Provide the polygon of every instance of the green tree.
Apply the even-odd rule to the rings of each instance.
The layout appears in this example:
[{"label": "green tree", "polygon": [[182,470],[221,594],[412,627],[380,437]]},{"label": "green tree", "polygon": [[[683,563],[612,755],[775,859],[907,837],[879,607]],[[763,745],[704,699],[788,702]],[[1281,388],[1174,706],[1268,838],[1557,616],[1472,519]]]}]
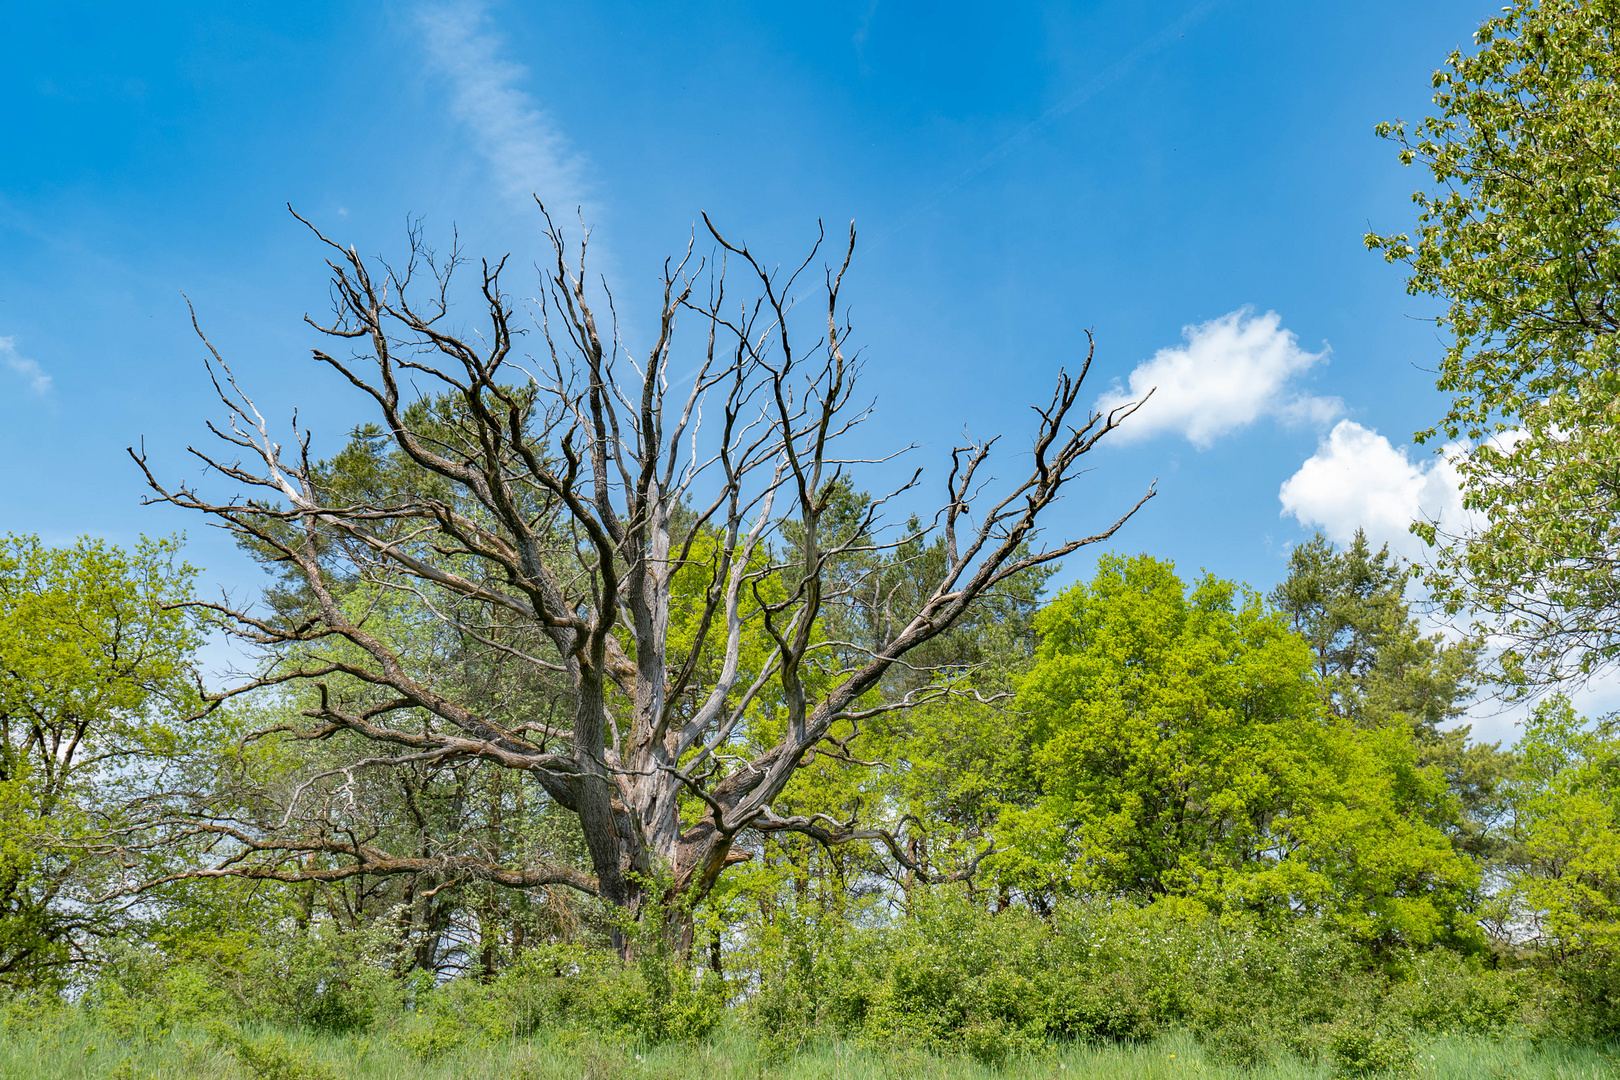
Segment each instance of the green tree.
[{"label": "green tree", "polygon": [[1579,716],[1562,695],[1538,703],[1518,745],[1521,762],[1508,789],[1510,843],[1505,856],[1506,887],[1494,897],[1498,933],[1516,945],[1529,945],[1552,967],[1563,987],[1552,1018],[1579,1038],[1610,1037],[1620,1030],[1620,721],[1612,715],[1594,722]]},{"label": "green tree", "polygon": [[141,540],[132,552],[90,539],[57,549],[31,537],[7,536],[0,544],[0,979],[32,985],[55,977],[94,940],[117,926],[117,911],[94,901],[117,885],[122,861],[108,856],[128,842],[132,808],[164,778],[189,736],[175,721],[196,709],[191,660],[198,639],[192,618],[175,606],[189,598],[193,569],[179,561],[177,542]]},{"label": "green tree", "polygon": [[1611,716],[1595,723],[1577,715],[1567,699],[1557,696],[1538,704],[1518,745],[1522,762],[1509,788],[1513,847],[1507,861],[1512,870],[1508,895],[1521,928],[1528,930],[1536,942],[1564,960],[1585,953],[1600,953],[1611,961],[1620,960],[1620,720]]},{"label": "green tree", "polygon": [[1477,52],[1455,51],[1434,78],[1436,113],[1416,124],[1382,123],[1378,131],[1398,143],[1402,162],[1426,166],[1433,185],[1416,193],[1417,233],[1367,236],[1367,244],[1411,268],[1408,290],[1446,302],[1438,323],[1448,339],[1438,385],[1454,397],[1440,424],[1417,438],[1459,440],[1441,450],[1455,459],[1477,527],[1445,536],[1430,522],[1416,528],[1440,549],[1427,584],[1455,611],[1472,608],[1511,644],[1502,657],[1504,674],[1519,685],[1590,673],[1620,656],[1620,578],[1613,572],[1620,552],[1620,335],[1620,308],[1615,303],[1620,270],[1620,2],[1614,0],[1519,0],[1477,31]]},{"label": "green tree", "polygon": [[1067,589],[1042,611],[1035,624],[1044,637],[1034,667],[1021,686],[1020,704],[1033,715],[1039,800],[1029,812],[1010,811],[1002,833],[1014,846],[1001,863],[1022,872],[1030,887],[1145,899],[1168,895],[1192,898],[1215,910],[1251,911],[1274,917],[1301,910],[1318,912],[1368,940],[1423,942],[1467,928],[1458,911],[1478,877],[1473,864],[1456,853],[1434,822],[1447,818],[1452,801],[1439,771],[1421,766],[1410,730],[1397,724],[1362,729],[1327,709],[1310,648],[1258,595],[1208,575],[1188,590],[1169,563],[1141,556],[1103,559],[1094,581]]},{"label": "green tree", "polygon": [[1480,642],[1476,638],[1448,642],[1441,633],[1424,635],[1404,595],[1412,572],[1384,547],[1375,553],[1361,531],[1343,551],[1319,534],[1290,552],[1289,575],[1272,591],[1270,599],[1311,647],[1317,676],[1335,713],[1363,729],[1397,724],[1410,730],[1418,746],[1420,763],[1441,768],[1457,801],[1458,815],[1446,826],[1459,848],[1481,858],[1494,852],[1498,838],[1491,830],[1502,812],[1500,786],[1512,765],[1512,753],[1501,751],[1499,743],[1472,743],[1470,725],[1461,723],[1479,681]]}]

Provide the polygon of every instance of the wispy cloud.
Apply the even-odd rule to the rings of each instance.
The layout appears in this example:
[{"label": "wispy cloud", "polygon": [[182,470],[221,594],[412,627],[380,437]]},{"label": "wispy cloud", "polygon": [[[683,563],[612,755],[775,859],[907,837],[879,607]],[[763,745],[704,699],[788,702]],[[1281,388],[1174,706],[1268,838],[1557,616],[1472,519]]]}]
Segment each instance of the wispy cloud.
[{"label": "wispy cloud", "polygon": [[483,4],[474,0],[422,6],[416,10],[416,20],[432,69],[446,78],[451,90],[450,111],[465,126],[478,152],[489,162],[497,189],[504,198],[526,203],[534,192],[560,220],[571,220],[578,208],[589,207],[586,161],[523,87],[530,74],[527,68],[504,57],[505,41],[495,30]]},{"label": "wispy cloud", "polygon": [[52,377],[44,372],[35,360],[22,356],[17,350],[14,337],[0,336],[0,358],[8,368],[26,380],[35,393],[42,395],[50,390],[52,383]]},{"label": "wispy cloud", "polygon": [[1152,390],[1152,397],[1119,429],[1118,440],[1128,442],[1166,433],[1181,434],[1199,449],[1207,449],[1218,438],[1267,416],[1290,424],[1303,422],[1325,424],[1344,412],[1339,398],[1313,396],[1297,388],[1293,381],[1326,359],[1327,354],[1302,351],[1294,333],[1282,327],[1274,311],[1258,316],[1245,307],[1199,325],[1184,327],[1185,344],[1160,350],[1130,372],[1128,388],[1117,386],[1100,397],[1095,408],[1103,412],[1143,398]]}]

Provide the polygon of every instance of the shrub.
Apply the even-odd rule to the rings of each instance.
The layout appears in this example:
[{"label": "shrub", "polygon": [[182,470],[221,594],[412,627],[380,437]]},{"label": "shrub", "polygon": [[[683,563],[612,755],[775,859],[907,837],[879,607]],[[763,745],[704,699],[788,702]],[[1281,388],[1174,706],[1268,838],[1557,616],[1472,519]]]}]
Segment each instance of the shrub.
[{"label": "shrub", "polygon": [[328,1067],[314,1060],[308,1051],[295,1048],[281,1034],[273,1034],[261,1039],[251,1039],[235,1028],[222,1022],[214,1022],[209,1029],[212,1036],[232,1053],[249,1074],[260,1080],[336,1080],[336,1074]]},{"label": "shrub", "polygon": [[745,1021],[760,1040],[766,1058],[777,1061],[804,1045],[820,1032],[829,1029],[847,1033],[863,1027],[874,994],[867,981],[873,970],[870,964],[858,970],[856,958],[883,946],[879,934],[852,926],[841,919],[812,911],[793,917],[780,917],[763,928],[753,943],[757,966],[757,984],[744,1009]]},{"label": "shrub", "polygon": [[1431,950],[1408,958],[1396,967],[1396,982],[1391,992],[1392,1006],[1417,1031],[1432,1034],[1492,1035],[1500,1033],[1522,1015],[1525,993],[1524,978],[1486,969],[1476,957],[1463,957],[1445,950]]},{"label": "shrub", "polygon": [[1329,1029],[1328,1044],[1339,1076],[1362,1077],[1383,1074],[1405,1075],[1411,1071],[1415,1063],[1415,1051],[1408,1031],[1387,1019],[1363,1013],[1347,1016],[1334,1023]]},{"label": "shrub", "polygon": [[1546,994],[1533,1028],[1537,1040],[1557,1039],[1580,1043],[1601,1043],[1620,1039],[1620,963],[1599,953],[1567,957],[1550,971]]},{"label": "shrub", "polygon": [[935,1051],[964,1053],[988,1063],[1004,1061],[1054,1038],[1128,1042],[1148,1040],[1176,1025],[1191,1030],[1215,1061],[1245,1066],[1261,1065],[1285,1049],[1332,1060],[1345,1073],[1400,1069],[1410,1056],[1411,1032],[1473,1034],[1497,1033],[1522,1013],[1524,981],[1441,950],[1408,956],[1383,968],[1345,935],[1308,918],[1268,926],[1240,917],[1218,918],[1197,905],[1174,901],[1142,907],[1102,902],[1069,904],[1048,921],[1016,909],[994,914],[959,894],[942,890],[916,900],[912,915],[884,929],[838,927],[820,918],[773,928],[771,946],[760,950],[759,985],[748,1006],[748,1020],[773,1056],[782,1056],[828,1028],[886,1045],[909,1041]]},{"label": "shrub", "polygon": [[394,977],[390,952],[392,934],[384,919],[364,932],[342,932],[331,922],[320,923],[308,931],[271,935],[264,945],[249,951],[240,979],[252,1018],[277,1024],[335,1033],[365,1029],[382,1018],[396,1014],[402,1005],[402,984]]},{"label": "shrub", "polygon": [[153,1040],[180,1024],[224,1014],[232,1004],[226,991],[194,964],[174,962],[153,949],[114,942],[104,959],[82,1002],[98,1021],[127,1041],[137,1043]]},{"label": "shrub", "polygon": [[585,1018],[633,1039],[650,1044],[702,1038],[712,1032],[724,1015],[725,995],[718,979],[696,979],[690,969],[669,956],[653,954],[632,965],[597,976],[588,986],[581,1002]]},{"label": "shrub", "polygon": [[415,996],[415,1015],[400,1023],[395,1038],[424,1060],[439,1055],[463,1039],[527,1038],[544,1029],[611,1031],[625,1038],[650,1045],[705,1037],[724,1016],[726,992],[719,978],[699,978],[673,956],[654,950],[628,966],[607,950],[575,945],[531,947],[490,983],[458,978],[436,988],[420,989]]},{"label": "shrub", "polygon": [[[993,917],[955,893],[920,897],[912,916],[881,936],[882,947],[866,949],[853,972],[855,985],[844,993],[847,1015],[862,1017],[861,1028],[868,1037],[885,1041],[897,1038],[915,1039],[930,1048],[949,1051],[965,1050],[997,1060],[1039,1043],[1048,1029],[1047,1000],[1038,979],[1042,949],[1051,932],[1045,923],[1024,911],[1011,911]],[[993,1049],[1005,1042],[1005,1052]]]},{"label": "shrub", "polygon": [[399,1011],[403,988],[392,972],[389,931],[384,925],[365,932],[341,932],[329,922],[302,932],[271,931],[250,944],[234,940],[182,947],[171,956],[152,948],[113,944],[86,993],[84,1002],[101,1020],[129,1039],[165,1032],[178,1023],[221,1017],[332,1032],[359,1030]]},{"label": "shrub", "polygon": [[454,1016],[446,1013],[437,1013],[423,1023],[406,1022],[395,1035],[395,1040],[420,1061],[425,1063],[433,1061],[459,1046],[468,1039],[468,1027]]}]

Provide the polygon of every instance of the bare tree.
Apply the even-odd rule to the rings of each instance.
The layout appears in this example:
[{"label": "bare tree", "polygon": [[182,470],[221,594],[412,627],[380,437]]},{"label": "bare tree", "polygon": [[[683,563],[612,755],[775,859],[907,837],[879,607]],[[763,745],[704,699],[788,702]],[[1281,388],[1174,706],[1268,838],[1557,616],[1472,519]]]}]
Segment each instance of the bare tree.
[{"label": "bare tree", "polygon": [[[132,449],[159,501],[203,513],[289,568],[309,601],[304,618],[267,617],[225,602],[203,606],[232,632],[278,657],[259,675],[213,700],[292,683],[315,687],[298,740],[354,733],[379,749],[344,769],[471,760],[525,773],[580,823],[591,872],[535,858],[513,865],[444,853],[435,871],[519,887],[566,885],[640,912],[655,881],[663,898],[702,898],[737,852],[733,843],[744,829],[800,831],[828,844],[877,839],[905,864],[906,849],[880,827],[772,811],[794,772],[844,725],[951,692],[939,679],[887,700],[879,691],[888,672],[1007,579],[1111,536],[1154,491],[1093,536],[1039,547],[1037,522],[1077,473],[1076,463],[1140,403],[1098,416],[1079,403],[1094,344],[1037,414],[1028,476],[988,496],[992,439],[953,449],[941,509],[918,529],[942,542],[947,557],[922,600],[870,644],[830,643],[817,628],[841,585],[827,569],[840,559],[906,542],[916,531],[885,542],[879,517],[888,501],[920,484],[921,469],[890,496],[869,500],[860,527],[833,535],[823,521],[833,489],[861,462],[839,449],[870,410],[853,399],[859,368],[840,298],[856,235],[823,275],[811,347],[795,335],[794,290],[822,247],[789,272],[764,264],[705,220],[716,258],[665,263],[656,339],[640,365],[623,352],[606,285],[587,289],[584,240],[575,253],[547,215],[553,258],[531,316],[545,349],[520,355],[515,306],[499,285],[504,261],[481,263],[481,334],[452,332],[451,280],[462,258],[436,259],[415,228],[404,267],[369,262],[328,239],[335,318],[317,329],[353,347],[347,358],[314,353],[375,403],[379,434],[417,481],[387,497],[345,498],[309,454],[309,436],[294,423],[294,447],[280,445],[213,345],[210,369],[230,423],[210,427],[228,449],[190,451],[239,489],[221,502],[190,486],[166,487]],[[386,594],[473,637],[501,661],[562,685],[569,711],[561,721],[494,715],[457,697],[377,627],[375,598]],[[291,832],[302,790],[291,793],[280,825],[188,819],[190,834],[214,838],[213,861],[186,873],[284,879],[421,873],[423,859],[383,850],[331,824],[321,838]],[[690,379],[671,393],[675,327],[680,318],[699,320],[705,334]],[[726,264],[739,268],[751,287],[744,303],[727,297]]]}]

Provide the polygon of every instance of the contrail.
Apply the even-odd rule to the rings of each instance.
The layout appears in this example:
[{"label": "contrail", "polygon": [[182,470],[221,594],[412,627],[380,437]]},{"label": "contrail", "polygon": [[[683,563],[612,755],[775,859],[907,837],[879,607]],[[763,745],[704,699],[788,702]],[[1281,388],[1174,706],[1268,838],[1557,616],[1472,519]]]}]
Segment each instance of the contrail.
[{"label": "contrail", "polygon": [[537,193],[565,226],[582,205],[590,212],[585,156],[573,149],[568,139],[522,87],[529,74],[526,68],[503,57],[505,43],[496,32],[486,27],[487,15],[480,0],[461,0],[452,3],[423,5],[416,10],[416,22],[433,69],[447,78],[451,90],[450,107],[453,115],[466,126],[480,154],[489,162],[497,188],[506,199],[530,206],[531,193]]},{"label": "contrail", "polygon": [[1142,59],[1160,49],[1200,21],[1219,4],[1220,0],[1205,0],[1149,38],[1140,43],[1073,93],[1026,124],[960,173],[950,184],[938,191],[932,199],[914,209],[870,244],[868,250],[882,244],[971,181],[1028,143],[1034,135],[1075,110],[1118,80]]}]

